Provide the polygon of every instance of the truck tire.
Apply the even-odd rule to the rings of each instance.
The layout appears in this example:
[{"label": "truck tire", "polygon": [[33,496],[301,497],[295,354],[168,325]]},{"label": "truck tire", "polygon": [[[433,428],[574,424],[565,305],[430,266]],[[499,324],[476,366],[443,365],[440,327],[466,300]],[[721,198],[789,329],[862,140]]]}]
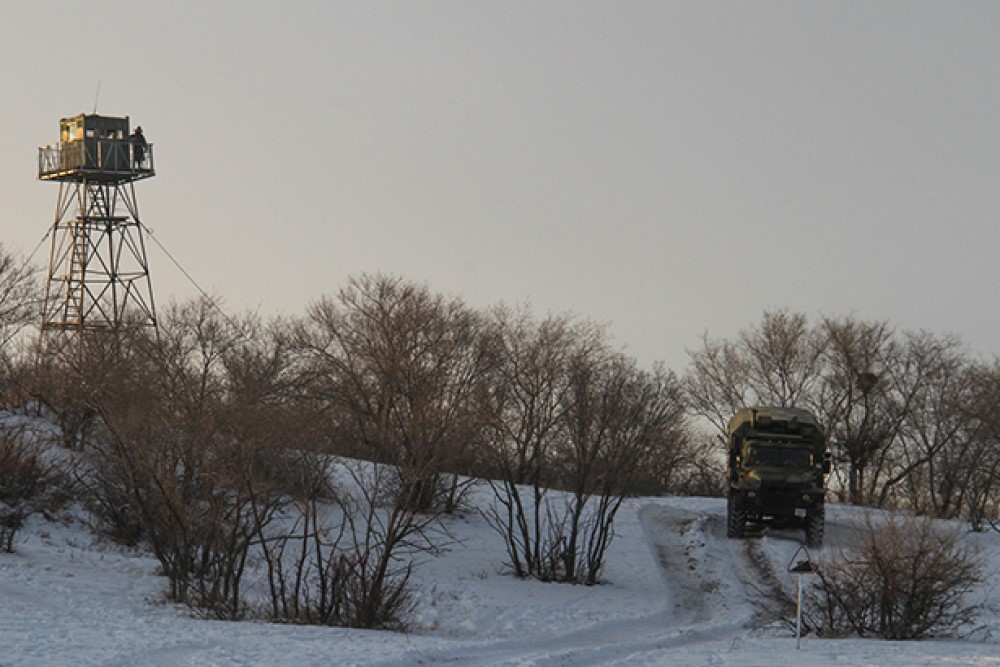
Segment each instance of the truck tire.
[{"label": "truck tire", "polygon": [[747,520],[747,516],[746,512],[743,508],[738,495],[730,493],[727,499],[727,537],[737,539],[744,537]]},{"label": "truck tire", "polygon": [[808,516],[805,527],[806,543],[807,546],[817,548],[823,545],[825,526],[825,506],[821,504],[816,511]]}]

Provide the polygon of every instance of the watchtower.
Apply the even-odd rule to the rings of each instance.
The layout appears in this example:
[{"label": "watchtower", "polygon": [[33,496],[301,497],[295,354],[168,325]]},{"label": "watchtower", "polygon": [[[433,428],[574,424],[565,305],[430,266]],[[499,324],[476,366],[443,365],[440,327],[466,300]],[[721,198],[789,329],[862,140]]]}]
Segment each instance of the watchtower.
[{"label": "watchtower", "polygon": [[130,133],[130,118],[82,114],[60,120],[60,141],[39,149],[38,179],[60,183],[54,223],[51,228],[51,250],[41,328],[45,331],[80,332],[118,328],[125,323],[156,327],[156,318],[143,233],[134,187],[135,182],[154,176],[153,146],[145,141],[140,126]]}]

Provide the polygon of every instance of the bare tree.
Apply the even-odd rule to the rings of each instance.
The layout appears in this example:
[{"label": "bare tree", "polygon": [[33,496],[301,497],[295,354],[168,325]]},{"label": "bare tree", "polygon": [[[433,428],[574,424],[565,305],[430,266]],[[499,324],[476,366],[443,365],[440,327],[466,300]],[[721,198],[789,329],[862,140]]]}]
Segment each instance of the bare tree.
[{"label": "bare tree", "polygon": [[366,459],[397,465],[399,479],[398,499],[413,511],[426,511],[455,497],[459,480],[457,475],[467,464],[482,421],[479,405],[486,369],[492,362],[492,352],[482,332],[482,319],[457,299],[449,299],[397,278],[367,275],[354,279],[335,299],[324,298],[310,307],[307,320],[301,325],[299,339],[308,366],[312,369],[314,395],[327,403],[338,420],[338,439],[360,443]]},{"label": "bare tree", "polygon": [[272,619],[323,625],[343,625],[344,589],[347,576],[345,564],[338,560],[337,549],[346,532],[347,521],[340,521],[338,526],[326,526],[321,501],[334,495],[331,487],[332,457],[323,453],[303,452],[309,464],[300,468],[305,474],[294,496],[295,521],[291,529],[277,528],[270,530],[270,515],[266,507],[260,508],[252,501],[252,510],[258,529],[260,553],[266,565],[271,605],[269,615]]},{"label": "bare tree", "polygon": [[13,254],[0,243],[0,405],[22,406],[30,393],[30,375],[28,371],[33,359],[27,337],[21,335],[26,329],[40,320],[41,289],[35,268]]},{"label": "bare tree", "polygon": [[879,485],[890,464],[892,451],[912,394],[900,370],[900,349],[892,329],[885,322],[866,322],[847,317],[841,319],[825,318],[820,326],[826,341],[824,356],[824,375],[817,403],[817,413],[821,415],[834,453],[834,472],[841,477],[840,489],[846,489],[846,499],[853,504],[877,503]]},{"label": "bare tree", "polygon": [[379,464],[370,465],[354,462],[346,465],[351,481],[350,488],[340,488],[337,500],[348,526],[347,559],[352,565],[347,581],[348,593],[349,624],[356,627],[374,628],[383,627],[402,627],[404,615],[409,611],[412,592],[410,578],[415,557],[420,554],[437,554],[451,542],[437,514],[412,512],[404,501],[383,505],[380,501],[395,472],[393,467]]},{"label": "bare tree", "polygon": [[[896,503],[939,517],[952,518],[967,507],[967,472],[973,463],[969,459],[978,453],[979,426],[969,415],[968,407],[975,399],[975,388],[969,377],[969,364],[966,348],[957,338],[921,333],[905,334],[900,381],[905,383],[911,396],[909,407],[902,416],[895,465],[886,477],[877,503],[883,506],[891,495],[899,496]],[[905,491],[900,493],[899,485],[905,486]]]},{"label": "bare tree", "polygon": [[499,478],[491,482],[497,503],[487,514],[488,521],[504,539],[510,564],[516,575],[590,584],[597,583],[607,547],[613,536],[613,522],[624,498],[633,491],[647,470],[686,440],[678,380],[661,368],[649,373],[638,370],[633,360],[609,349],[603,329],[562,316],[536,323],[525,312],[495,311],[503,361],[493,378],[494,419],[490,449]]},{"label": "bare tree", "polygon": [[500,507],[489,515],[491,523],[504,539],[509,561],[516,575],[555,578],[547,570],[555,549],[546,530],[547,500],[556,472],[552,465],[553,452],[564,433],[565,394],[568,390],[567,363],[574,347],[593,345],[598,333],[592,326],[578,323],[568,316],[551,316],[538,323],[525,309],[516,310],[503,307],[494,310],[492,317],[500,358],[492,376],[491,392],[493,413],[488,444],[492,469],[498,477],[490,482]]},{"label": "bare tree", "polygon": [[566,439],[557,450],[554,462],[556,469],[564,471],[564,484],[571,496],[562,554],[564,579],[589,584],[597,583],[606,550],[613,536],[613,522],[623,501],[632,491],[643,470],[663,452],[676,445],[676,440],[685,427],[679,382],[672,374],[660,369],[650,372],[640,371],[633,360],[620,354],[603,351],[586,351],[571,358],[568,370],[569,388],[564,416]]},{"label": "bare tree", "polygon": [[704,419],[713,427],[719,442],[724,441],[729,421],[738,410],[747,405],[756,403],[748,388],[749,383],[741,350],[733,341],[709,339],[707,333],[703,337],[703,349],[687,352],[692,359],[691,367],[685,377],[685,385],[689,409],[696,416]]},{"label": "bare tree", "polygon": [[824,339],[808,325],[805,315],[780,311],[765,311],[760,325],[739,332],[736,341],[712,340],[705,336],[703,349],[690,352],[692,367],[685,379],[687,401],[693,414],[705,419],[716,428],[720,438],[724,439],[729,420],[739,409],[754,405],[800,406],[812,404],[821,376]]},{"label": "bare tree", "polygon": [[820,380],[824,342],[810,326],[805,315],[780,311],[765,312],[758,329],[740,332],[740,346],[745,351],[744,360],[749,385],[754,395],[753,401],[758,404],[789,406],[808,404]]},{"label": "bare tree", "polygon": [[40,318],[41,290],[37,278],[37,270],[10,252],[0,242],[0,351],[6,350],[11,341],[26,327],[36,323]]},{"label": "bare tree", "polygon": [[965,459],[963,469],[965,495],[968,514],[974,530],[982,530],[987,523],[1000,531],[1000,440],[1000,361],[994,360],[993,364],[974,364],[969,369],[967,375],[973,398],[966,407],[966,414],[975,432],[972,450]]},{"label": "bare tree", "polygon": [[729,418],[740,408],[757,404],[800,405],[818,414],[828,435],[834,457],[832,490],[854,504],[901,505],[935,511],[958,511],[964,486],[954,471],[971,451],[977,433],[961,406],[969,401],[968,384],[962,377],[967,362],[963,346],[957,339],[920,333],[897,335],[887,323],[827,317],[810,329],[804,317],[782,311],[766,313],[760,325],[740,333],[735,341],[705,339],[704,349],[691,353],[693,365],[685,380],[690,411],[711,423],[722,437]]}]

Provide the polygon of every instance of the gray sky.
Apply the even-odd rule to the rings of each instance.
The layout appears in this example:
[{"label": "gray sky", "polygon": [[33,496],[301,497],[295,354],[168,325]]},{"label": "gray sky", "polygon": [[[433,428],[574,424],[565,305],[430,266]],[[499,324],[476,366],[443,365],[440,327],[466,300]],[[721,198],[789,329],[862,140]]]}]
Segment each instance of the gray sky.
[{"label": "gray sky", "polygon": [[[58,140],[58,118],[93,111],[99,81],[98,113],[131,116],[154,145],[158,177],[136,185],[143,221],[203,288],[226,299],[228,309],[299,315],[311,300],[340,289],[351,275],[377,271],[400,275],[478,306],[529,301],[537,314],[571,311],[608,324],[615,340],[646,365],[657,359],[681,372],[704,332],[723,338],[758,322],[765,308],[886,320],[901,328],[958,334],[984,358],[1000,353],[996,260],[1000,231],[1000,2],[261,2],[45,2],[5,4],[0,23],[0,97],[5,121],[0,131],[0,239],[15,251],[31,253],[51,225],[58,186],[37,181],[37,147]],[[197,292],[152,243],[148,251],[158,306]]]}]

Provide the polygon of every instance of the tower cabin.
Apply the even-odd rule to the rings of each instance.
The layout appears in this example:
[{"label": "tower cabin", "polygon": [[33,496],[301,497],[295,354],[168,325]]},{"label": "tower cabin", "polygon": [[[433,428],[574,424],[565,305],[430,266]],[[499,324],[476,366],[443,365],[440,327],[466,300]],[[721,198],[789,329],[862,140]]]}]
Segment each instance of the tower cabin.
[{"label": "tower cabin", "polygon": [[152,145],[147,144],[139,128],[130,133],[129,118],[81,114],[60,120],[60,139],[58,143],[39,148],[39,179],[51,181],[121,183],[139,180],[154,176]]}]

